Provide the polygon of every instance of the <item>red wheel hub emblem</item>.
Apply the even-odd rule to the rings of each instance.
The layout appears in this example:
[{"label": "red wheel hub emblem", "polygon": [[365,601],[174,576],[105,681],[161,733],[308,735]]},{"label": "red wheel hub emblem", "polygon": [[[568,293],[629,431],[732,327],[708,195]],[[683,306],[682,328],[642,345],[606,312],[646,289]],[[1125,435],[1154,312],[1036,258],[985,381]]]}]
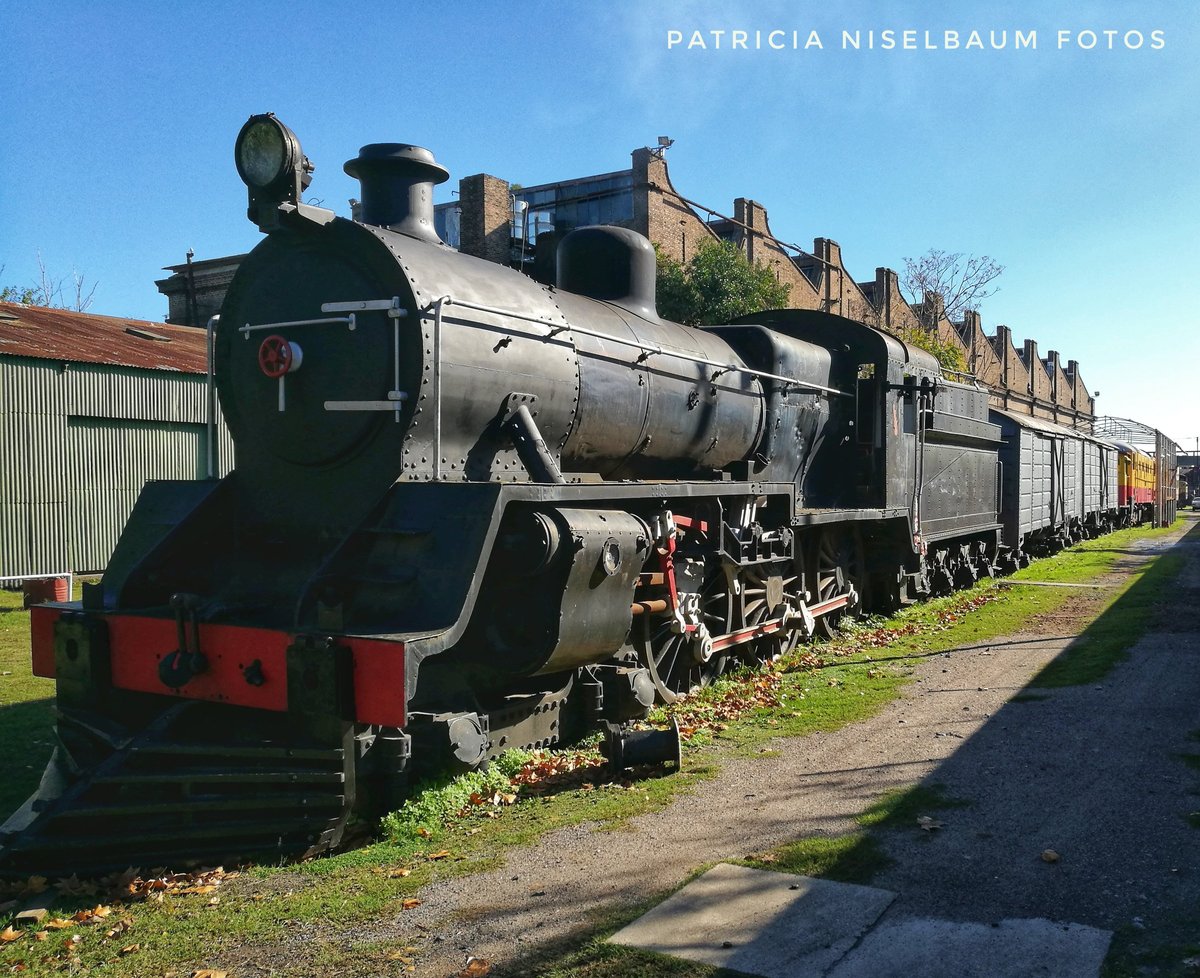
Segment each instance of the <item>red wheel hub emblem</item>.
[{"label": "red wheel hub emblem", "polygon": [[292,347],[286,339],[279,335],[273,334],[264,339],[258,351],[258,363],[262,372],[269,378],[280,378],[291,370],[293,363],[293,352]]}]

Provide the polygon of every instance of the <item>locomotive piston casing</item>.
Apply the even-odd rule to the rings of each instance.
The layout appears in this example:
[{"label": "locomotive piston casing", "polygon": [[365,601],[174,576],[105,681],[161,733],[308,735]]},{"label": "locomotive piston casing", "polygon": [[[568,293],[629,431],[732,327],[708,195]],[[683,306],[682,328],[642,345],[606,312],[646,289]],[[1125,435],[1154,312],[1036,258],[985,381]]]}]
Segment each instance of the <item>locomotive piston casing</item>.
[{"label": "locomotive piston casing", "polygon": [[502,663],[503,671],[521,675],[541,675],[558,673],[607,660],[622,645],[630,628],[634,588],[649,553],[650,535],[647,525],[636,516],[622,511],[558,507],[544,511],[515,511],[510,517],[507,532],[513,552],[493,565],[480,593],[477,628],[464,642],[472,654],[494,663]]}]

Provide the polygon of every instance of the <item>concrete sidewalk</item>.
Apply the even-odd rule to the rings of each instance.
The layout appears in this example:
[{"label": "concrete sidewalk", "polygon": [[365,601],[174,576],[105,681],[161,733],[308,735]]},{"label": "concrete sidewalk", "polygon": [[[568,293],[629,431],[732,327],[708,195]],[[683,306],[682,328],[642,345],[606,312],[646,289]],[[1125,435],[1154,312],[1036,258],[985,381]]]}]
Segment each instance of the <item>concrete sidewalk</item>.
[{"label": "concrete sidewalk", "polygon": [[766,978],[1027,978],[1097,978],[1111,939],[1111,932],[1081,925],[1037,919],[1007,920],[994,924],[915,918],[880,921],[897,894],[886,890],[720,864],[611,937],[612,942]]}]

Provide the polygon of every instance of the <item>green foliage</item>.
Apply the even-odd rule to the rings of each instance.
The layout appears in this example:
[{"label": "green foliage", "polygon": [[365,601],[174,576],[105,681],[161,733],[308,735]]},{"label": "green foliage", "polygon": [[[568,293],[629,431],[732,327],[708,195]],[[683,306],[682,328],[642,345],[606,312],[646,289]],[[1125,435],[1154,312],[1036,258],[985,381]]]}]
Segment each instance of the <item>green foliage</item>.
[{"label": "green foliage", "polygon": [[768,309],[782,308],[786,305],[790,286],[779,282],[771,270],[758,263],[752,264],[733,243],[722,241],[711,241],[700,246],[685,266],[658,252],[657,295],[659,313],[665,318],[693,326],[726,323],[738,317]]},{"label": "green foliage", "polygon": [[927,351],[935,357],[943,369],[959,372],[966,372],[966,367],[961,349],[951,342],[942,341],[935,330],[927,330],[917,327],[898,330],[896,334],[903,342]]},{"label": "green foliage", "polygon": [[39,288],[31,286],[24,287],[16,286],[1,286],[0,291],[0,301],[20,303],[28,305],[46,305]]},{"label": "green foliage", "polygon": [[385,816],[381,824],[384,835],[391,840],[410,838],[425,834],[434,834],[456,819],[459,813],[470,807],[472,794],[488,798],[498,792],[512,792],[510,778],[533,756],[525,751],[507,751],[490,764],[486,771],[474,770],[449,779],[443,779],[426,785],[396,811]]},{"label": "green foliage", "polygon": [[[69,287],[65,278],[55,278],[49,274],[39,252],[38,259],[39,278],[33,284],[24,286],[8,285],[0,286],[0,301],[19,303],[27,305],[83,311],[90,306],[97,286],[93,283],[89,288],[82,274],[73,268]],[[6,266],[0,264],[0,276],[3,276]]]}]

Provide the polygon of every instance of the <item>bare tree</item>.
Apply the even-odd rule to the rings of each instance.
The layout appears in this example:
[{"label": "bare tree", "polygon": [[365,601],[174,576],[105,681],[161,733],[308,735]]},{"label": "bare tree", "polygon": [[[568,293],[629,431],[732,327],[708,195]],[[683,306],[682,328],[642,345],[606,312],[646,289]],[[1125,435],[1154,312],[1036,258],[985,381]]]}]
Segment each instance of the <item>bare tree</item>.
[{"label": "bare tree", "polygon": [[72,309],[83,312],[91,305],[98,283],[94,282],[88,287],[84,274],[72,266],[71,276],[74,294]]},{"label": "bare tree", "polygon": [[999,287],[993,284],[1005,268],[988,256],[977,256],[932,249],[919,258],[904,258],[905,269],[900,278],[900,290],[927,330],[937,325],[938,307],[953,322],[961,321],[965,312],[977,310],[982,301],[996,292]]}]

